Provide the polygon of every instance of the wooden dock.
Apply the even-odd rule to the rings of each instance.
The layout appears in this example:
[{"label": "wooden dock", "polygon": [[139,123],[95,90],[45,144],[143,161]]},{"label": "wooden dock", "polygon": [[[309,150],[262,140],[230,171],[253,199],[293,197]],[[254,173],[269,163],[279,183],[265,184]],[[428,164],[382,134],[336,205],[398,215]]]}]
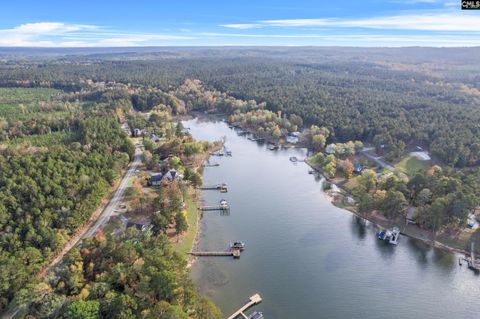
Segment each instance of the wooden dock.
[{"label": "wooden dock", "polygon": [[217,167],[221,165],[218,163],[214,163],[216,164],[204,164],[203,167]]},{"label": "wooden dock", "polygon": [[236,258],[240,258],[241,253],[240,249],[233,249],[229,251],[219,252],[204,252],[200,251],[194,252],[188,252],[188,254],[195,256],[203,256],[218,257],[222,257],[226,256]]},{"label": "wooden dock", "polygon": [[204,186],[199,187],[199,189],[204,190],[218,190],[223,193],[226,193],[228,190],[227,184],[226,183],[222,183],[220,184]]},{"label": "wooden dock", "polygon": [[215,205],[211,206],[206,206],[200,207],[200,210],[203,211],[219,211],[228,210],[230,209],[229,206]]},{"label": "wooden dock", "polygon": [[244,318],[248,319],[248,315],[247,317],[244,313],[246,310],[254,305],[259,304],[262,300],[261,296],[259,294],[255,294],[249,298],[249,301],[242,307],[226,319],[235,319],[240,316],[241,316]]}]

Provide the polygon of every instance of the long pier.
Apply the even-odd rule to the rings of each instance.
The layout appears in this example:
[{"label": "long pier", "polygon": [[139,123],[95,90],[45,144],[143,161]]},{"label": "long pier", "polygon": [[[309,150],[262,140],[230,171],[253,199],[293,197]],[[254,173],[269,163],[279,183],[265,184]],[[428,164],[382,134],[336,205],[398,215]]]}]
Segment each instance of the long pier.
[{"label": "long pier", "polygon": [[241,253],[240,249],[233,249],[229,251],[219,252],[204,252],[200,251],[194,252],[189,252],[187,253],[193,256],[206,256],[217,257],[230,256],[234,258],[239,258]]},{"label": "long pier", "polygon": [[228,190],[227,184],[223,183],[222,184],[212,185],[205,186],[199,187],[199,189],[204,190],[218,190],[223,193],[226,193]]},{"label": "long pier", "polygon": [[217,167],[221,165],[218,163],[214,163],[216,164],[204,164],[203,167]]},{"label": "long pier", "polygon": [[241,316],[244,318],[248,319],[248,315],[247,317],[244,313],[246,310],[254,305],[259,304],[262,300],[261,296],[259,294],[255,294],[249,298],[249,302],[248,302],[242,307],[226,319],[235,319],[240,316]]},{"label": "long pier", "polygon": [[230,207],[227,205],[215,205],[211,206],[205,206],[198,208],[202,211],[226,211],[230,210]]}]

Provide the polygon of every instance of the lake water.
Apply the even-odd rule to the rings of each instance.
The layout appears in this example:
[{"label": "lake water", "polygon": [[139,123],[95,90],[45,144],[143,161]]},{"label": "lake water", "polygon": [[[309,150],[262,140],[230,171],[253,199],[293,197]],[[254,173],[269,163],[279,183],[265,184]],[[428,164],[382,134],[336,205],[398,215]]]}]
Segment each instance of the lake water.
[{"label": "lake water", "polygon": [[465,266],[459,267],[458,256],[432,248],[417,240],[401,237],[398,246],[384,244],[375,237],[375,228],[346,211],[333,206],[322,192],[319,179],[308,173],[309,167],[304,163],[293,163],[288,160],[291,155],[304,159],[306,151],[301,149],[270,151],[266,146],[239,136],[223,122],[201,121],[196,119],[184,122],[196,139],[213,141],[226,137],[226,147],[233,152],[233,157],[211,157],[210,163],[220,163],[220,167],[204,168],[204,185],[226,182],[229,188],[226,194],[213,191],[203,191],[205,204],[217,204],[221,198],[227,199],[231,207],[230,216],[222,216],[217,212],[204,212],[198,250],[214,251],[225,250],[230,241],[239,240],[246,242],[246,249],[238,261],[227,257],[201,257],[192,268],[192,277],[200,292],[210,297],[227,316],[234,312],[254,293],[259,292],[264,301],[248,311],[263,311],[266,319],[321,318],[366,318],[373,319],[396,318],[479,318],[480,278]]}]

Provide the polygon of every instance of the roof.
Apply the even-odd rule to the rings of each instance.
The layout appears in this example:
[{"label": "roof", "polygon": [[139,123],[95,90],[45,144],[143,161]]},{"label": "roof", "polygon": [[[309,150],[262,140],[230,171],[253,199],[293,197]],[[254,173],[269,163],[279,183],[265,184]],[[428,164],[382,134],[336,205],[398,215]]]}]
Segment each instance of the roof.
[{"label": "roof", "polygon": [[164,175],[160,173],[156,174],[151,174],[150,178],[150,182],[161,181],[163,179]]},{"label": "roof", "polygon": [[146,221],[147,220],[143,221],[129,221],[127,224],[127,228],[131,227],[135,227],[136,229],[141,231],[145,229],[151,225],[150,221]]},{"label": "roof", "polygon": [[334,153],[336,144],[332,144],[334,143],[327,145],[326,148],[326,152],[329,153]]},{"label": "roof", "polygon": [[166,179],[165,178],[171,181],[175,180],[178,176],[177,171],[174,169],[169,170],[168,172],[163,175],[162,179]]}]

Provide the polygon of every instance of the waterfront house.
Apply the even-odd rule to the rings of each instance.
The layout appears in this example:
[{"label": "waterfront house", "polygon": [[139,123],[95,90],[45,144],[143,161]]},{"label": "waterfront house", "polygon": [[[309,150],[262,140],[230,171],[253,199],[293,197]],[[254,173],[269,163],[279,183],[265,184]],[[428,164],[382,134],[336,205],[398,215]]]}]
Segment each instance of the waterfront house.
[{"label": "waterfront house", "polygon": [[175,169],[172,169],[163,175],[162,180],[165,181],[171,182],[175,180],[180,179],[181,177]]},{"label": "waterfront house", "polygon": [[142,135],[142,130],[138,128],[134,128],[133,131],[133,137],[141,137]]},{"label": "waterfront house", "polygon": [[148,185],[151,186],[160,186],[163,178],[165,176],[161,173],[151,173],[148,181]]},{"label": "waterfront house", "polygon": [[325,150],[327,154],[334,154],[335,152],[335,148],[336,144],[332,143],[332,144],[327,145]]},{"label": "waterfront house", "polygon": [[288,134],[286,138],[286,141],[291,144],[295,144],[299,142],[300,133],[298,132],[292,132]]}]

